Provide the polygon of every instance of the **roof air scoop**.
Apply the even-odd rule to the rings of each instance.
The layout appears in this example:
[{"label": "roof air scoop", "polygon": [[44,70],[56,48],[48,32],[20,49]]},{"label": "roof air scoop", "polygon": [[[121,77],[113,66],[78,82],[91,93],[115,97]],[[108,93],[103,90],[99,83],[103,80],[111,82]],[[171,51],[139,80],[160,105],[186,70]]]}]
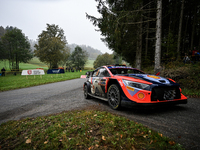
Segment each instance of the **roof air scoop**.
[{"label": "roof air scoop", "polygon": [[162,83],[166,83],[166,81],[164,80],[158,80]]}]

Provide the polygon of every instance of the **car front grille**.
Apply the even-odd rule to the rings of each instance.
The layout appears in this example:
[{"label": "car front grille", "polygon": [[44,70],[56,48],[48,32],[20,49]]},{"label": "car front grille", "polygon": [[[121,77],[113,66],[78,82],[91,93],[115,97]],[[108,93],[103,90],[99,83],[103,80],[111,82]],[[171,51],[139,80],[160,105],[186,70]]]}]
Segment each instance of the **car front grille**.
[{"label": "car front grille", "polygon": [[167,100],[180,99],[181,96],[180,93],[179,87],[162,87],[158,86],[160,87],[154,87],[152,90],[151,101],[158,101],[156,100],[162,101]]}]

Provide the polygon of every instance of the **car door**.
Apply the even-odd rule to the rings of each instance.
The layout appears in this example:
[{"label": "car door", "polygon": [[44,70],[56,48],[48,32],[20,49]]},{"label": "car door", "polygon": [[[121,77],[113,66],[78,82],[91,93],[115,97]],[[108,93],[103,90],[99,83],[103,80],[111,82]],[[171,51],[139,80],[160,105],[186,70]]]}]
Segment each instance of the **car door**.
[{"label": "car door", "polygon": [[99,89],[100,93],[101,98],[102,97],[106,97],[105,91],[106,89],[107,80],[108,80],[110,76],[108,72],[105,68],[101,67],[103,68],[100,68],[98,76],[99,78],[99,83],[98,87],[100,90]]},{"label": "car door", "polygon": [[99,69],[97,69],[93,71],[90,79],[89,80],[91,87],[91,94],[96,95],[95,92],[96,94],[96,86],[98,82],[98,79]]},{"label": "car door", "polygon": [[109,75],[108,71],[104,68],[100,68],[96,70],[95,70],[92,75],[90,83],[91,83],[91,94],[96,95],[94,96],[105,97],[105,92],[106,80],[107,82],[106,76],[110,76]]}]

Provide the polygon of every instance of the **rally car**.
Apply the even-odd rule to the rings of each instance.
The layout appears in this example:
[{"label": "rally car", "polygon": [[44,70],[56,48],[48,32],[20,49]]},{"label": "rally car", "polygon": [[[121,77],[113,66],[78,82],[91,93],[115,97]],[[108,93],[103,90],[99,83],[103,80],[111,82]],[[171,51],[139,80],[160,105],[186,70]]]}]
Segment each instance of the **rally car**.
[{"label": "rally car", "polygon": [[122,104],[127,104],[131,106],[153,106],[173,104],[187,104],[187,98],[181,93],[181,89],[179,84],[178,84],[173,80],[168,78],[168,79],[156,75],[146,74],[142,71],[134,68],[123,65],[110,65],[108,66],[103,66],[98,68],[91,72],[87,72],[87,80],[83,86],[84,92],[84,96],[87,100],[92,97],[108,101],[108,103],[112,109],[119,109]]}]

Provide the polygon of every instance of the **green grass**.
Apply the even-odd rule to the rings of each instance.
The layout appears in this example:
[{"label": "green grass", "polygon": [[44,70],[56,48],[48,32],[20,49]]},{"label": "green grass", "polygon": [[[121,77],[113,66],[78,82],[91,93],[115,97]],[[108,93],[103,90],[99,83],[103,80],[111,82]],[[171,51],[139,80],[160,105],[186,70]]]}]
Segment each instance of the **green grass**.
[{"label": "green grass", "polygon": [[183,88],[182,91],[183,94],[189,97],[198,98],[200,97],[200,90],[198,89],[191,89]]},{"label": "green grass", "polygon": [[41,62],[40,62],[38,58],[35,57],[28,62],[28,63],[34,65],[42,67],[47,68],[47,65]]},{"label": "green grass", "polygon": [[[0,75],[0,91],[5,91],[15,89],[28,87],[33,86],[50,83],[61,81],[69,80],[71,79],[80,78],[80,76],[85,74],[88,71],[77,72],[71,73],[73,72],[67,72],[63,74],[47,74],[40,76],[21,76],[21,71],[17,72],[17,76],[13,76],[14,72],[10,71],[9,67],[9,63],[6,59],[6,61],[0,61],[0,68],[6,67],[6,75],[5,77],[1,77]],[[31,69],[42,68],[45,70],[49,69],[48,68],[45,64],[39,61],[39,59],[34,57],[33,59],[28,62],[30,63],[21,63],[19,64],[20,70],[27,70]],[[89,60],[86,66],[89,69],[91,69],[94,60]]]},{"label": "green grass", "polygon": [[[34,69],[39,68],[48,69],[48,66],[45,64],[41,62],[40,62],[38,58],[35,57],[32,59],[27,63],[21,63],[19,64],[19,68],[24,70],[29,69]],[[8,69],[8,71],[10,70],[9,67],[9,63],[6,59],[6,61],[0,61],[0,68],[1,68],[5,67],[7,71]],[[86,63],[85,68],[88,69],[93,69],[93,64],[94,60],[88,60]]]},{"label": "green grass", "polygon": [[150,129],[140,124],[133,121],[128,120],[127,118],[118,116],[104,111],[92,110],[80,110],[78,111],[73,111],[62,113],[60,114],[34,118],[29,118],[17,121],[11,121],[4,123],[0,125],[0,148],[3,149],[59,149],[87,149],[89,150],[96,149],[100,150],[105,149],[135,149],[168,150],[168,149],[175,150],[183,150],[182,146],[178,144],[166,137],[161,134]]},{"label": "green grass", "polygon": [[87,71],[85,70],[81,72],[66,72],[63,74],[52,74],[38,75],[23,76],[18,73],[15,77],[13,74],[6,74],[5,78],[0,76],[0,91],[5,91],[15,89],[29,87],[44,84],[56,82],[68,80],[78,78],[80,78],[80,76],[85,74]]},{"label": "green grass", "polygon": [[9,62],[6,60],[7,61],[3,60],[5,61],[0,61],[0,69],[4,68],[3,67],[7,70],[9,69]]},{"label": "green grass", "polygon": [[[34,69],[39,68],[48,69],[47,65],[39,61],[39,59],[34,57],[35,58],[31,59],[28,63],[21,63],[20,62],[19,67],[21,70]],[[3,60],[5,61],[0,61],[0,68],[6,67],[4,68],[8,71],[10,71],[9,65],[9,61],[7,60]]]},{"label": "green grass", "polygon": [[93,64],[95,60],[88,60],[86,63],[85,68],[92,69],[93,69]]}]

